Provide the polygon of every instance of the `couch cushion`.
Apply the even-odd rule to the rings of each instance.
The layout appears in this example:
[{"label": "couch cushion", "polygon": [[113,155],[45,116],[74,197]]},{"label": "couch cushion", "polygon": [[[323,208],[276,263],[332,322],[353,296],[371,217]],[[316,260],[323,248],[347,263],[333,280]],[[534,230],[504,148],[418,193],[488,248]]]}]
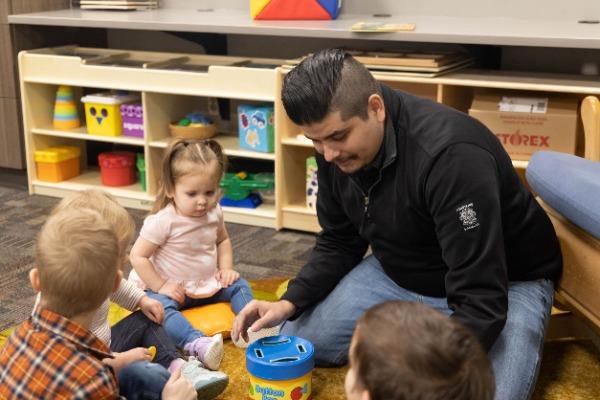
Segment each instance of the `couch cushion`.
[{"label": "couch cushion", "polygon": [[600,163],[588,160],[569,154],[547,151],[534,153],[529,163],[526,173],[527,180],[534,191],[549,205],[576,225],[585,230],[595,237],[600,239]]}]

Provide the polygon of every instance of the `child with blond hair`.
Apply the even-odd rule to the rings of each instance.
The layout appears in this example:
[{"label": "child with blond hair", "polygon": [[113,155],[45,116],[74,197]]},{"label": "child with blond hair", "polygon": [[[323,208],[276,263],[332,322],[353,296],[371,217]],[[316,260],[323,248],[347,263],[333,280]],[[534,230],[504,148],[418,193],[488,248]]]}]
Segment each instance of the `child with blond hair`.
[{"label": "child with blond hair", "polygon": [[[114,230],[98,212],[88,209],[73,209],[52,214],[42,228],[37,240],[35,266],[29,273],[32,288],[40,294],[40,299],[31,316],[14,331],[0,353],[0,398],[71,398],[118,399],[120,394],[132,399],[137,398],[139,391],[128,391],[129,388],[148,386],[140,372],[145,368],[138,361],[122,368],[125,386],[120,391],[112,369],[103,361],[113,357],[107,345],[89,330],[96,311],[121,282],[119,243]],[[161,375],[150,390],[153,398],[191,400],[197,396],[191,385],[178,371],[171,376]]]},{"label": "child with blond hair", "polygon": [[[99,338],[108,345],[114,357],[104,360],[119,374],[123,367],[137,361],[148,362],[152,358],[148,348],[153,345],[156,349],[156,355],[153,361],[167,369],[170,374],[181,368],[184,376],[191,381],[199,396],[205,399],[214,398],[224,390],[228,383],[228,376],[222,373],[205,370],[197,360],[184,361],[161,325],[164,317],[163,307],[161,303],[147,296],[144,291],[125,279],[121,279],[117,290],[98,308],[91,322],[90,330]],[[118,255],[121,267],[127,262],[127,251],[135,232],[135,222],[129,213],[108,193],[98,190],[87,190],[73,193],[61,200],[53,210],[51,214],[78,209],[90,209],[98,212],[114,231],[118,240]],[[110,328],[108,319],[110,300],[130,311],[135,311]],[[152,366],[148,366],[149,374],[156,374]]]},{"label": "child with blond hair", "polygon": [[223,341],[221,333],[211,337],[192,327],[179,310],[217,302],[230,301],[235,315],[254,298],[249,285],[233,268],[232,244],[225,226],[222,210],[218,202],[220,197],[219,183],[226,169],[226,159],[219,144],[213,140],[191,140],[179,139],[173,141],[165,151],[162,166],[162,175],[157,198],[153,211],[145,220],[139,236],[132,249],[130,257],[134,269],[128,278],[148,291],[149,296],[160,301],[165,309],[165,329],[175,344],[197,358],[208,368],[214,370],[218,369],[223,355]]},{"label": "child with blond hair", "polygon": [[344,382],[347,400],[387,400],[391,399],[422,400],[494,400],[495,384],[491,364],[485,352],[473,334],[457,321],[421,303],[398,301],[388,301],[372,307],[358,320],[349,349],[349,369]]}]

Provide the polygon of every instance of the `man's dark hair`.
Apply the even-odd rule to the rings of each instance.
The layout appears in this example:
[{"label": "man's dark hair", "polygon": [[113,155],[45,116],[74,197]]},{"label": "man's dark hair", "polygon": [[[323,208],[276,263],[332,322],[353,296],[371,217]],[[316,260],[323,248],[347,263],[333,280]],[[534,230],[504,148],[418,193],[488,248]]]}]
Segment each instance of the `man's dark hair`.
[{"label": "man's dark hair", "polygon": [[282,101],[289,118],[298,125],[307,125],[320,122],[331,112],[340,110],[342,121],[357,116],[365,121],[368,117],[368,98],[373,94],[380,93],[379,85],[367,69],[344,50],[338,49],[324,49],[306,58],[285,76],[282,91]]},{"label": "man's dark hair", "polygon": [[396,399],[413,400],[493,400],[495,390],[495,383],[489,359],[474,335],[458,322],[423,304],[411,302],[391,301],[374,306],[360,318],[357,324],[357,338],[353,353],[353,362],[357,372],[356,384],[369,392],[372,400]]}]

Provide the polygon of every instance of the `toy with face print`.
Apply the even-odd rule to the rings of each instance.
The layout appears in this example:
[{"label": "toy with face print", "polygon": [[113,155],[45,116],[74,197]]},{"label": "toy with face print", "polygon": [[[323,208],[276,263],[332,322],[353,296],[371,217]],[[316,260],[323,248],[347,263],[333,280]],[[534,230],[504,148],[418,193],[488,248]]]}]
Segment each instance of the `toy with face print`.
[{"label": "toy with face print", "polygon": [[125,103],[130,103],[139,100],[139,96],[114,92],[102,92],[84,96],[81,100],[85,106],[86,121],[88,134],[92,134],[106,136],[118,136],[122,135],[122,119],[120,110],[120,106]]}]

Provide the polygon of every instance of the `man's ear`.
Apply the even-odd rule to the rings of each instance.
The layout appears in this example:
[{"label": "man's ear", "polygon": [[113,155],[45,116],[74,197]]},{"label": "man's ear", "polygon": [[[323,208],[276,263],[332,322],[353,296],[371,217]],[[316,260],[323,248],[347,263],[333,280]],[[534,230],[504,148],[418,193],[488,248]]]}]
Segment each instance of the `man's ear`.
[{"label": "man's ear", "polygon": [[119,269],[117,272],[115,279],[114,286],[112,292],[112,293],[116,292],[121,282],[122,278],[123,275],[121,270]]},{"label": "man's ear", "polygon": [[361,400],[371,400],[371,397],[368,391],[367,390],[363,390],[361,396]]},{"label": "man's ear", "polygon": [[373,112],[376,117],[378,122],[384,122],[386,116],[385,111],[385,107],[383,99],[379,94],[373,94],[369,96],[368,102],[368,106],[369,112]]},{"label": "man's ear", "polygon": [[29,277],[30,283],[33,289],[36,293],[39,293],[41,289],[40,285],[39,274],[39,270],[36,268],[32,268],[29,272]]}]

